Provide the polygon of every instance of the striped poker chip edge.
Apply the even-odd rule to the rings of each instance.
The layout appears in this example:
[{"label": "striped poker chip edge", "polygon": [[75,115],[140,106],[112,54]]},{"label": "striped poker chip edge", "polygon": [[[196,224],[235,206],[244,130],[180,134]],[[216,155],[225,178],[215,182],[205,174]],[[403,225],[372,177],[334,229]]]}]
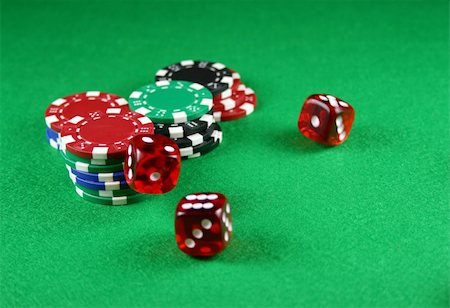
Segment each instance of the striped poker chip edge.
[{"label": "striped poker chip edge", "polygon": [[246,85],[242,84],[238,86],[238,88],[233,92],[233,96],[225,99],[223,99],[215,103],[214,104],[213,108],[214,112],[223,111],[227,111],[238,107],[244,103],[245,102],[246,90]]},{"label": "striped poker chip edge", "polygon": [[91,181],[79,178],[74,174],[69,171],[69,176],[72,181],[74,181],[80,185],[87,188],[97,190],[107,190],[105,191],[113,190],[117,190],[128,189],[129,187],[126,181],[126,180],[121,181],[105,182],[99,182]]},{"label": "striped poker chip edge", "polygon": [[183,138],[178,138],[172,139],[178,146],[180,148],[189,147],[193,147],[197,146],[210,139],[215,129],[215,125],[210,125],[205,131],[197,133],[187,136]]},{"label": "striped poker chip edge", "polygon": [[101,197],[109,197],[130,196],[138,194],[140,194],[139,193],[130,188],[129,189],[115,190],[108,191],[104,190],[95,190],[84,187],[80,185],[75,182],[73,182],[74,185],[85,192],[86,193],[96,196]]},{"label": "striped poker chip edge", "polygon": [[246,95],[245,102],[241,105],[233,109],[228,110],[224,111],[217,111],[213,113],[215,121],[218,122],[228,121],[235,120],[245,117],[253,113],[255,109],[257,101],[255,92],[250,88],[246,87]]},{"label": "striped poker chip edge", "polygon": [[209,147],[202,150],[204,151],[200,151],[192,155],[185,157],[184,158],[190,159],[200,157],[212,151],[219,146],[222,142],[222,131],[215,131],[213,134],[214,141],[212,145]]},{"label": "striped poker chip edge", "polygon": [[183,138],[190,135],[204,131],[210,127],[215,122],[212,110],[207,113],[199,118],[185,123],[175,124],[171,124],[155,123],[155,134],[161,134],[173,139]]},{"label": "striped poker chip edge", "polygon": [[105,197],[101,197],[89,194],[85,192],[79,188],[75,186],[75,190],[78,195],[85,200],[89,201],[93,203],[108,205],[125,205],[133,203],[140,201],[144,199],[145,195],[141,194],[138,194],[130,196]]},{"label": "striped poker chip edge", "polygon": [[201,144],[194,147],[184,147],[179,148],[181,157],[188,157],[203,151],[214,144],[215,142],[219,141],[220,144],[222,141],[222,130],[220,126],[216,123],[212,125],[214,125],[214,130],[210,139],[206,141]]},{"label": "striped poker chip edge", "polygon": [[91,165],[103,166],[110,165],[115,165],[123,163],[123,159],[122,158],[118,159],[92,159],[76,156],[78,155],[73,154],[70,152],[63,149],[60,150],[66,155],[68,159],[82,163],[85,163]]},{"label": "striped poker chip edge", "polygon": [[115,172],[123,170],[124,163],[117,164],[113,165],[92,165],[87,163],[76,161],[73,160],[67,157],[63,151],[59,151],[65,163],[66,164],[75,169],[81,171],[93,173],[100,172],[100,173]]},{"label": "striped poker chip edge", "polygon": [[59,151],[60,149],[59,142],[57,140],[50,138],[47,136],[46,137],[47,141],[52,148]]},{"label": "striped poker chip edge", "polygon": [[52,129],[48,127],[46,127],[46,132],[47,136],[49,136],[51,138],[56,140],[60,138],[59,133]]},{"label": "striped poker chip edge", "polygon": [[233,81],[231,86],[226,90],[219,94],[215,95],[213,99],[214,103],[216,103],[220,101],[231,97],[233,93],[233,91],[236,91],[241,84],[241,77],[239,73],[231,69],[229,69],[232,73],[232,75]]},{"label": "striped poker chip edge", "polygon": [[66,165],[67,170],[71,173],[75,175],[76,177],[90,181],[99,182],[112,182],[125,180],[125,176],[123,171],[112,172],[104,173],[94,173],[77,170],[73,168],[72,168],[68,165]]}]

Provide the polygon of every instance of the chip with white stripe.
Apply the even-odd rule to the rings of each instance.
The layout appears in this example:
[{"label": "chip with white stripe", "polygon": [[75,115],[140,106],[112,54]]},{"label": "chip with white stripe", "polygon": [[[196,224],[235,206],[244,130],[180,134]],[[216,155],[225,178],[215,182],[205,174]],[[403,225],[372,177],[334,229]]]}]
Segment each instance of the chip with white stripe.
[{"label": "chip with white stripe", "polygon": [[224,111],[231,110],[235,108],[240,106],[245,103],[246,93],[246,85],[242,84],[238,86],[238,88],[232,93],[231,97],[214,102],[213,111],[217,112],[218,111]]},{"label": "chip with white stripe", "polygon": [[255,93],[252,89],[247,87],[245,90],[245,98],[244,102],[240,105],[234,108],[229,110],[219,111],[215,111],[213,114],[216,122],[236,120],[247,116],[254,112],[257,102],[257,98]]},{"label": "chip with white stripe", "polygon": [[201,133],[208,129],[214,122],[213,111],[211,110],[206,114],[202,116],[198,119],[190,121],[184,123],[174,124],[170,124],[154,123],[155,127],[155,134],[161,134],[173,139],[181,138],[198,133]]},{"label": "chip with white stripe", "polygon": [[199,145],[193,147],[189,147],[181,148],[180,146],[180,154],[183,159],[188,158],[194,158],[202,156],[210,152],[219,146],[222,141],[222,130],[218,123],[213,124],[214,128],[210,138]]},{"label": "chip with white stripe", "polygon": [[214,96],[219,96],[223,94],[223,99],[224,98],[232,94],[227,90],[233,87],[234,81],[233,71],[226,67],[224,64],[215,62],[205,61],[184,60],[178,63],[173,64],[157,71],[155,77],[155,81],[170,80],[181,80],[193,82],[203,85],[211,91]]},{"label": "chip with white stripe", "polygon": [[206,141],[210,139],[216,127],[216,125],[212,125],[205,130],[205,131],[186,136],[187,137],[181,138],[175,138],[173,139],[180,148],[187,147],[194,147],[201,144]]},{"label": "chip with white stripe", "polygon": [[78,177],[78,178],[90,181],[101,182],[109,182],[120,181],[125,180],[124,172],[122,171],[115,172],[95,173],[80,171],[70,167],[70,166],[66,165],[66,167],[70,173],[71,173]]},{"label": "chip with white stripe", "polygon": [[147,117],[156,123],[172,124],[175,123],[184,123],[201,117],[211,110],[213,105],[211,92],[206,88],[200,84],[186,81],[179,81],[159,81],[155,83],[143,86],[131,93],[129,100],[129,104],[131,109]]},{"label": "chip with white stripe", "polygon": [[103,111],[93,112],[87,115],[80,116],[75,114],[73,119],[69,119],[62,128],[60,135],[61,149],[69,152],[79,157],[100,160],[104,160],[114,158],[124,158],[129,141],[136,135],[141,134],[154,134],[154,126],[150,119],[138,113],[124,109],[110,108]]},{"label": "chip with white stripe", "polygon": [[146,198],[144,194],[138,194],[126,196],[103,197],[90,194],[84,191],[78,187],[75,187],[75,190],[78,195],[82,198],[93,203],[101,204],[106,205],[124,205],[133,203],[138,202]]},{"label": "chip with white stripe", "polygon": [[111,191],[116,190],[128,189],[130,188],[127,183],[125,179],[120,181],[106,182],[97,182],[83,179],[77,176],[70,171],[69,172],[69,177],[70,177],[72,181],[81,186],[88,188],[88,189],[99,190]]},{"label": "chip with white stripe", "polygon": [[72,119],[76,116],[83,118],[96,111],[104,112],[108,109],[122,110],[121,109],[129,110],[128,103],[125,99],[115,94],[106,93],[98,91],[88,91],[67,96],[62,98],[58,98],[49,105],[45,112],[45,119],[47,126],[57,132],[61,131],[62,127],[67,121]]}]

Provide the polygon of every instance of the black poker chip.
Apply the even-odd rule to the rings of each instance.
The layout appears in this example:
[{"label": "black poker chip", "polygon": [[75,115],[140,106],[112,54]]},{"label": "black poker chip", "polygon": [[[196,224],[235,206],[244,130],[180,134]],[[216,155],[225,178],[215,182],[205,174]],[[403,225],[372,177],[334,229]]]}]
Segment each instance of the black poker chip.
[{"label": "black poker chip", "polygon": [[186,157],[182,157],[185,159],[187,158],[189,159],[198,157],[203,156],[212,151],[219,146],[222,141],[222,132],[218,133],[220,134],[216,134],[221,137],[212,139],[215,140],[207,147],[205,147],[193,154]]},{"label": "black poker chip", "polygon": [[190,135],[203,132],[215,122],[212,110],[207,113],[198,119],[189,121],[184,123],[170,124],[154,123],[154,133],[164,135],[172,139],[183,138]]},{"label": "black poker chip", "polygon": [[209,126],[206,130],[201,132],[189,135],[183,138],[179,138],[173,139],[177,144],[179,148],[188,147],[194,147],[201,144],[210,139],[213,133],[216,128],[216,125],[212,124],[214,125]]},{"label": "black poker chip", "polygon": [[167,80],[183,80],[198,83],[208,88],[214,96],[232,87],[233,83],[233,72],[224,65],[224,64],[206,61],[185,60],[166,67],[156,72],[156,76],[155,77],[156,81]]},{"label": "black poker chip", "polygon": [[222,131],[218,123],[213,123],[214,130],[210,138],[199,145],[192,147],[180,147],[180,154],[183,159],[189,158],[193,158],[198,157],[210,152],[218,146],[222,141]]}]

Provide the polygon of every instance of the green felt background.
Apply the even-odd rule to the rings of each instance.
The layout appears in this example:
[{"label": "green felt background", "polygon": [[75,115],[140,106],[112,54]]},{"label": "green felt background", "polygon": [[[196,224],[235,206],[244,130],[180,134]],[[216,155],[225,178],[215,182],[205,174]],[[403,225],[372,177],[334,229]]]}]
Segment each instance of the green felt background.
[{"label": "green felt background", "polygon": [[[449,306],[449,92],[448,1],[309,1],[305,2],[163,1],[9,1],[2,2],[1,133],[1,306],[214,306]],[[132,90],[152,80],[154,72],[161,67],[188,58],[217,60],[240,72],[244,82],[256,90],[259,98],[258,110],[246,119],[223,123],[224,141],[220,148],[206,157],[183,162],[180,182],[173,191],[130,207],[102,207],[82,200],[75,193],[58,154],[45,141],[44,110],[51,101],[64,95],[87,90],[101,90],[127,96]],[[174,239],[173,221],[175,205],[184,194],[199,191],[220,191],[228,196],[233,208],[235,236],[226,252],[208,262],[190,258],[178,251]],[[325,148],[307,140],[297,132],[297,117],[304,98],[314,92],[332,93],[352,103],[358,115],[349,138],[341,147]]]}]

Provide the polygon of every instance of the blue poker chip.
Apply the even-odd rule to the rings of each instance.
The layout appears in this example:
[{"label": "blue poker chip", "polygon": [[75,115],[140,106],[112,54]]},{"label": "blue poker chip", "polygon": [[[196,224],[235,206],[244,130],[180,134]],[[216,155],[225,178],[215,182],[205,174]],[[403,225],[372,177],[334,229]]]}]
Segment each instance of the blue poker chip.
[{"label": "blue poker chip", "polygon": [[90,181],[88,180],[82,179],[78,177],[74,174],[69,171],[69,176],[73,182],[79,185],[89,189],[98,190],[104,190],[109,191],[126,189],[130,189],[130,188],[125,180],[121,181],[103,182]]},{"label": "blue poker chip", "polygon": [[48,137],[53,139],[58,140],[59,138],[59,133],[50,128],[47,127],[46,129],[46,133]]},{"label": "blue poker chip", "polygon": [[60,146],[58,140],[51,138],[50,139],[47,135],[46,138],[50,146],[55,149],[58,150],[60,149]]},{"label": "blue poker chip", "polygon": [[66,166],[68,170],[68,171],[75,175],[77,177],[84,180],[98,182],[105,182],[124,181],[125,179],[124,173],[123,171],[107,173],[93,173],[81,171],[74,169],[67,165]]}]

